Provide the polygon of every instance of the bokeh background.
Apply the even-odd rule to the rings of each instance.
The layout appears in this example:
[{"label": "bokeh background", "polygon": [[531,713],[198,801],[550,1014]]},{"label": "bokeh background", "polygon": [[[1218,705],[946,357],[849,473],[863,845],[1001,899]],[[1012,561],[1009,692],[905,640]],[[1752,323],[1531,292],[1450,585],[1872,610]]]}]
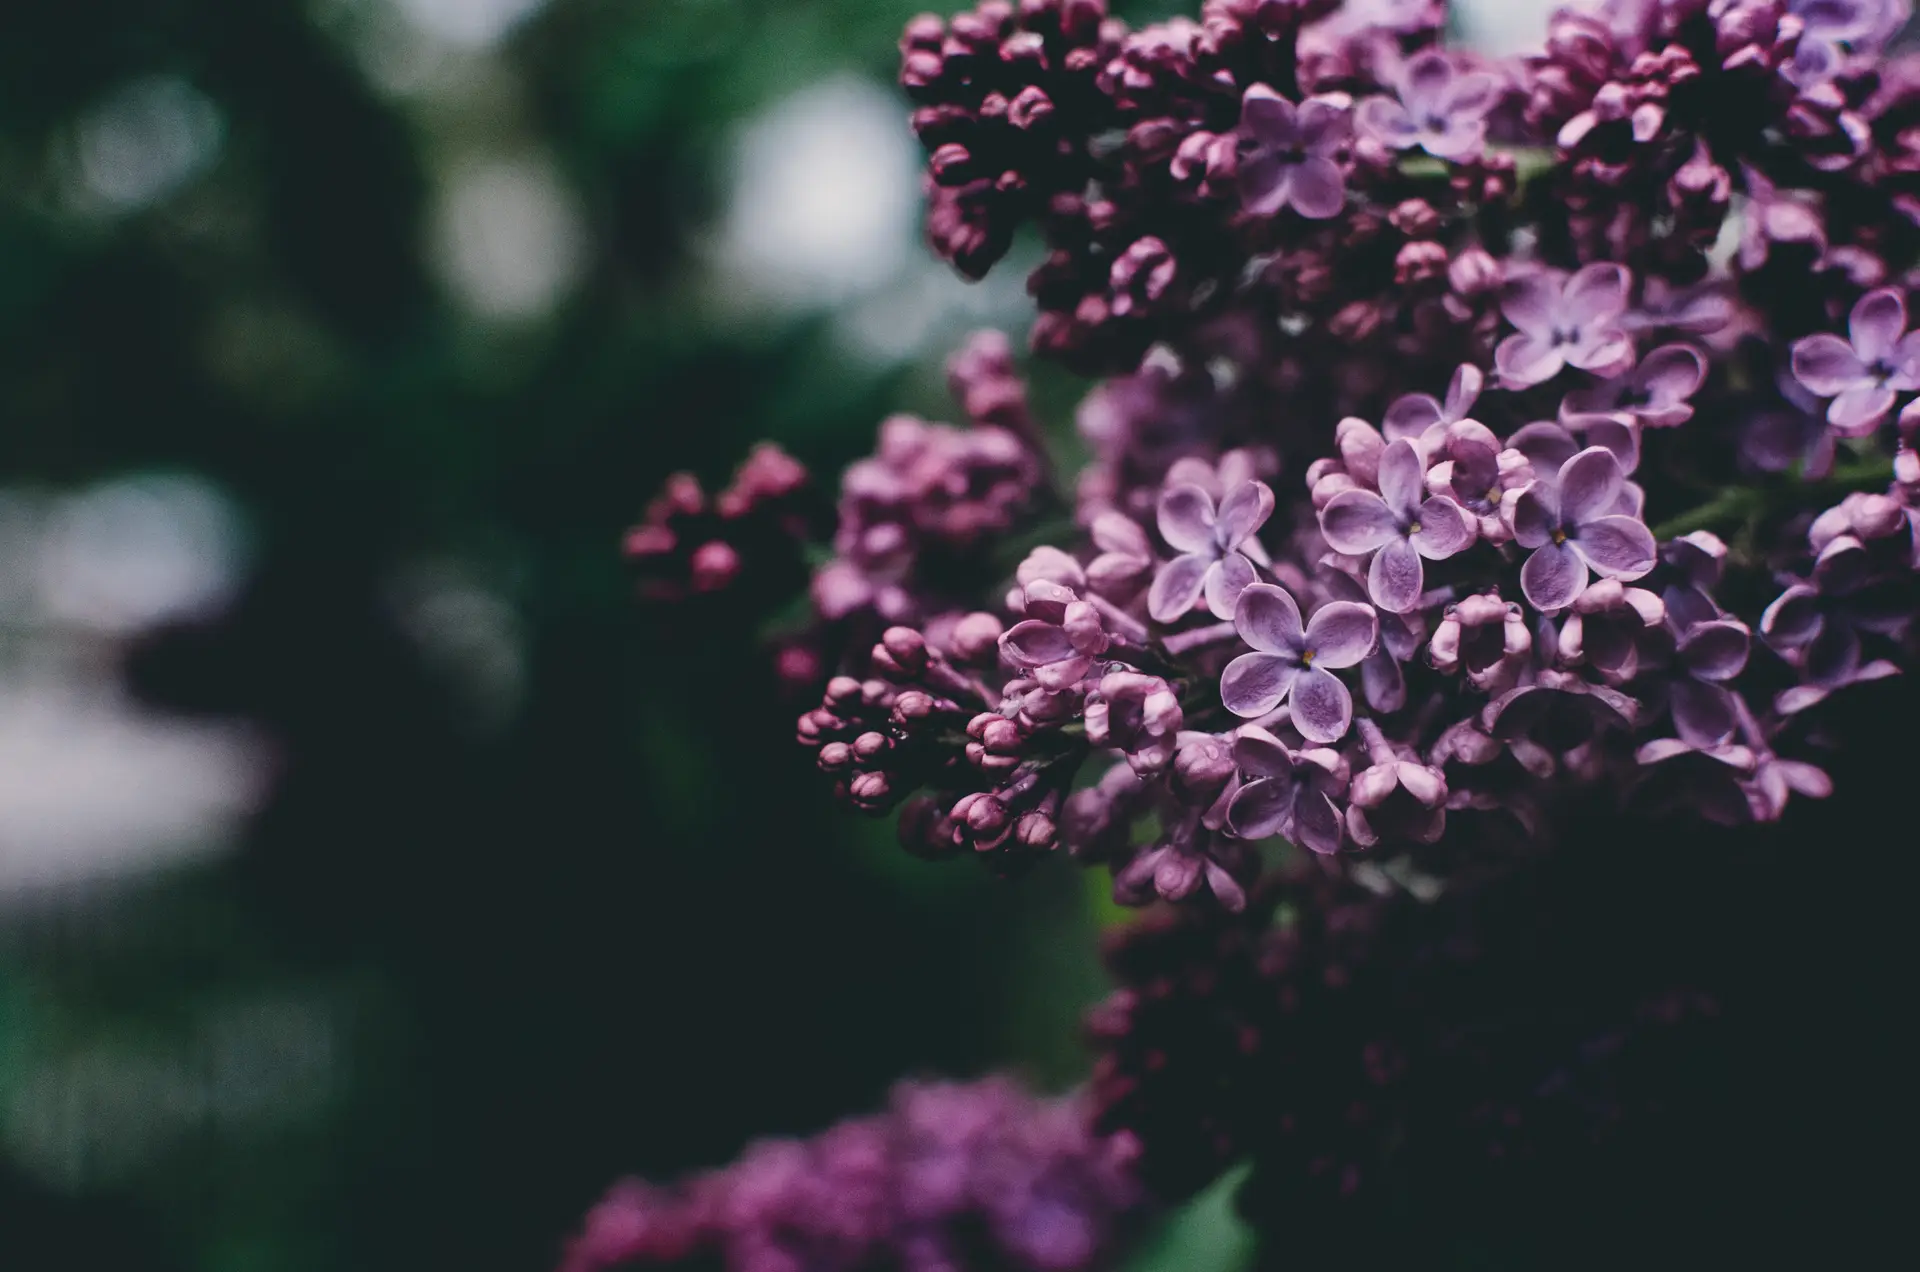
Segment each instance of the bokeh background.
[{"label": "bokeh background", "polygon": [[[754,1134],[803,1132],[876,1105],[895,1078],[1013,1066],[1052,1089],[1083,1071],[1075,1021],[1101,987],[1093,939],[1108,915],[1099,880],[1046,870],[1015,887],[905,858],[887,827],[842,816],[790,742],[793,707],[773,697],[747,631],[689,643],[635,601],[617,542],[664,475],[685,468],[718,483],[753,438],[775,437],[829,480],[891,409],[946,415],[941,359],[968,328],[1024,324],[1020,261],[970,288],[918,247],[918,155],[890,81],[906,0],[24,0],[0,7],[0,1268],[204,1272],[543,1268],[590,1200],[620,1173],[670,1174],[727,1160]],[[1540,28],[1544,4],[1470,7],[1468,31],[1496,47]],[[1041,370],[1035,400],[1063,433],[1083,386]],[[1136,19],[1181,6],[1117,4]]]}]

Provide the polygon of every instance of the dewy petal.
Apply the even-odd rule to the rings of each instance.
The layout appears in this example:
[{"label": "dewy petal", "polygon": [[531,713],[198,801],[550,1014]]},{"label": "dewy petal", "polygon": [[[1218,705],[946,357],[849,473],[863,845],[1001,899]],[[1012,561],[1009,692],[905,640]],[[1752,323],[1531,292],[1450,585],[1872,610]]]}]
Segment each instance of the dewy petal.
[{"label": "dewy petal", "polygon": [[1651,405],[1671,405],[1688,399],[1701,387],[1706,375],[1706,362],[1697,350],[1685,344],[1671,344],[1652,351],[1645,357],[1635,375],[1635,381],[1645,390]]},{"label": "dewy petal", "polygon": [[1737,720],[1729,691],[1718,685],[1683,679],[1673,681],[1669,687],[1669,707],[1676,730],[1684,741],[1696,747],[1715,746],[1725,741],[1733,732]]},{"label": "dewy petal", "polygon": [[1208,568],[1203,579],[1203,588],[1209,610],[1217,618],[1231,620],[1234,616],[1239,595],[1249,586],[1257,581],[1257,573],[1251,562],[1238,552],[1228,552],[1223,558]]},{"label": "dewy petal", "polygon": [[1220,505],[1213,529],[1215,542],[1222,551],[1234,548],[1258,530],[1270,518],[1275,502],[1273,492],[1263,481],[1252,480],[1241,483],[1228,492]]},{"label": "dewy petal", "polygon": [[1557,322],[1561,293],[1560,283],[1549,274],[1533,274],[1511,280],[1507,285],[1502,300],[1502,313],[1518,331],[1540,337],[1543,343],[1549,341]]},{"label": "dewy petal", "polygon": [[1896,396],[1894,389],[1867,381],[1843,392],[1828,406],[1827,420],[1841,436],[1860,436],[1872,431],[1886,416],[1895,404]]},{"label": "dewy petal", "polygon": [[1287,200],[1301,216],[1310,219],[1327,219],[1339,214],[1345,202],[1344,176],[1336,162],[1321,155],[1309,155],[1296,164],[1291,175]]},{"label": "dewy petal", "polygon": [[1407,539],[1397,537],[1381,548],[1374,557],[1368,571],[1369,595],[1376,606],[1389,613],[1406,613],[1416,608],[1424,586],[1424,569],[1420,555]]},{"label": "dewy petal", "polygon": [[1425,469],[1420,452],[1411,440],[1402,439],[1388,443],[1380,456],[1378,481],[1381,497],[1395,516],[1397,528],[1413,521],[1417,515],[1424,488]]},{"label": "dewy petal", "polygon": [[1594,446],[1581,451],[1563,465],[1558,474],[1559,503],[1562,523],[1568,527],[1577,526],[1607,514],[1617,499],[1624,476],[1617,458],[1606,447]]},{"label": "dewy petal", "polygon": [[1806,337],[1795,343],[1792,349],[1791,364],[1794,376],[1809,391],[1821,397],[1837,396],[1861,381],[1866,375],[1865,365],[1848,342],[1830,333],[1818,333]]},{"label": "dewy petal", "polygon": [[1295,104],[1265,84],[1253,84],[1244,92],[1240,125],[1264,148],[1289,149],[1299,143],[1301,137]]},{"label": "dewy petal", "polygon": [[1521,491],[1515,498],[1511,520],[1516,543],[1525,548],[1537,548],[1549,543],[1553,532],[1559,527],[1560,519],[1556,493],[1544,483],[1536,481]]},{"label": "dewy petal", "polygon": [[1294,657],[1302,649],[1305,632],[1298,606],[1289,593],[1279,586],[1268,584],[1254,584],[1241,592],[1233,621],[1242,639],[1255,650]]},{"label": "dewy petal", "polygon": [[1336,669],[1350,667],[1358,663],[1372,651],[1378,634],[1378,620],[1372,609],[1360,602],[1335,601],[1322,606],[1314,615],[1304,634],[1305,647],[1314,653],[1314,665]]},{"label": "dewy petal", "polygon": [[1586,562],[1569,545],[1548,543],[1534,551],[1522,567],[1521,576],[1522,591],[1535,608],[1544,611],[1560,610],[1571,604],[1585,588],[1588,572]]},{"label": "dewy petal", "polygon": [[1442,404],[1429,394],[1413,393],[1402,396],[1389,406],[1382,421],[1382,431],[1390,441],[1417,438],[1428,429],[1444,419]]},{"label": "dewy petal", "polygon": [[1882,288],[1863,295],[1850,312],[1849,331],[1854,351],[1862,362],[1872,364],[1892,352],[1905,331],[1907,320],[1904,300],[1898,289]]},{"label": "dewy petal", "polygon": [[1419,530],[1410,536],[1413,547],[1427,559],[1445,560],[1470,547],[1476,536],[1474,520],[1456,502],[1443,496],[1435,496],[1423,502],[1418,513]]},{"label": "dewy petal", "polygon": [[1616,264],[1601,262],[1585,266],[1568,279],[1561,295],[1560,316],[1574,324],[1584,327],[1618,317],[1628,307],[1629,275],[1625,268]]},{"label": "dewy petal", "polygon": [[1329,671],[1316,666],[1302,670],[1294,683],[1289,708],[1292,722],[1303,738],[1314,742],[1333,743],[1345,735],[1351,723],[1352,713],[1351,696],[1345,685]]},{"label": "dewy petal", "polygon": [[1412,118],[1402,104],[1391,97],[1382,95],[1366,98],[1359,102],[1355,109],[1356,121],[1361,131],[1390,148],[1400,150],[1414,146],[1419,136]]},{"label": "dewy petal", "polygon": [[1155,576],[1148,593],[1148,611],[1154,621],[1165,623],[1175,621],[1190,611],[1202,595],[1206,575],[1213,563],[1208,556],[1197,553],[1186,553],[1168,562]]},{"label": "dewy petal", "polygon": [[1334,550],[1351,555],[1359,555],[1377,548],[1399,535],[1399,525],[1391,509],[1379,495],[1363,490],[1345,490],[1334,496],[1321,511],[1319,518],[1323,536]]},{"label": "dewy petal", "polygon": [[1495,350],[1495,366],[1505,387],[1521,389],[1547,381],[1559,372],[1565,364],[1561,351],[1548,339],[1525,331],[1502,340]]},{"label": "dewy petal", "polygon": [[1278,654],[1254,652],[1239,656],[1226,666],[1220,682],[1221,700],[1229,711],[1246,718],[1255,718],[1271,712],[1285,699],[1301,670],[1290,658]]},{"label": "dewy petal", "polygon": [[1351,135],[1352,119],[1350,108],[1322,97],[1310,97],[1301,104],[1297,114],[1300,147],[1310,155],[1325,157],[1336,151],[1348,141]]},{"label": "dewy petal", "polygon": [[1009,662],[1024,668],[1039,667],[1076,657],[1078,653],[1065,630],[1056,625],[1035,620],[1027,620],[1015,625],[1001,637],[1001,647]]},{"label": "dewy petal", "polygon": [[1681,664],[1692,677],[1710,681],[1724,681],[1732,678],[1744,668],[1750,652],[1750,633],[1743,623],[1730,620],[1717,620],[1694,625],[1679,643],[1677,654]]},{"label": "dewy petal", "polygon": [[1215,545],[1216,510],[1212,497],[1203,489],[1193,484],[1176,484],[1163,491],[1158,502],[1157,523],[1162,536],[1177,552],[1209,552]]},{"label": "dewy petal", "polygon": [[1624,580],[1637,579],[1650,572],[1656,562],[1657,546],[1651,531],[1640,521],[1630,516],[1609,515],[1582,524],[1569,541],[1595,572],[1604,576]]},{"label": "dewy petal", "polygon": [[1236,836],[1253,840],[1263,839],[1282,832],[1291,818],[1296,786],[1291,780],[1263,777],[1247,783],[1234,793],[1227,809],[1227,824]]}]

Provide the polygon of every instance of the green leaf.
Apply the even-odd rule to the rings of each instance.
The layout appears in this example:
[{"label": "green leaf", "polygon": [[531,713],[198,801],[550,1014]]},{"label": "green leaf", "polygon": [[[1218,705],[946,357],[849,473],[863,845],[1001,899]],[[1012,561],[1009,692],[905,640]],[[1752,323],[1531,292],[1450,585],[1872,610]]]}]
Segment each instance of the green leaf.
[{"label": "green leaf", "polygon": [[1195,1198],[1163,1221],[1158,1231],[1150,1235],[1124,1265],[1126,1272],[1238,1272],[1251,1266],[1256,1244],[1255,1235],[1235,1211],[1234,1197],[1252,1168],[1250,1163],[1232,1169]]}]

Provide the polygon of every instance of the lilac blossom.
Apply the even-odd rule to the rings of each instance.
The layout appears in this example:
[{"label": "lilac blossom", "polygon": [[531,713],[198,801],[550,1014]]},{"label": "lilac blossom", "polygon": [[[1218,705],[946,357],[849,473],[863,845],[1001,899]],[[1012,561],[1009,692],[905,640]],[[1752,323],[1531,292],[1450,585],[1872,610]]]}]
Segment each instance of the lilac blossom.
[{"label": "lilac blossom", "polygon": [[1264,482],[1247,479],[1229,491],[1216,512],[1213,498],[1197,484],[1175,484],[1164,490],[1158,505],[1158,525],[1162,536],[1180,555],[1161,567],[1149,590],[1148,611],[1157,622],[1175,622],[1204,597],[1209,609],[1219,618],[1232,618],[1236,598],[1258,575],[1243,549],[1273,512],[1274,495]]},{"label": "lilac blossom", "polygon": [[1380,494],[1357,489],[1340,492],[1319,512],[1322,532],[1334,550],[1351,555],[1373,554],[1368,573],[1368,592],[1375,606],[1392,613],[1403,613],[1415,607],[1425,586],[1422,558],[1444,560],[1470,547],[1475,537],[1475,524],[1461,507],[1443,495],[1424,496],[1424,464],[1413,442],[1403,439],[1390,443],[1382,452],[1378,472]]},{"label": "lilac blossom", "polygon": [[1244,779],[1232,796],[1227,811],[1227,823],[1234,834],[1252,841],[1280,834],[1322,855],[1339,852],[1343,841],[1343,817],[1335,798],[1346,786],[1345,762],[1337,752],[1321,748],[1294,752],[1264,727],[1248,724],[1236,731],[1232,753]]},{"label": "lilac blossom", "polygon": [[1348,143],[1352,114],[1347,106],[1326,98],[1310,98],[1297,105],[1261,83],[1248,87],[1242,99],[1242,137],[1238,166],[1239,189],[1248,214],[1270,218],[1289,206],[1307,219],[1325,219],[1337,215],[1345,202],[1345,177],[1337,159]]},{"label": "lilac blossom", "polygon": [[1185,720],[1176,694],[1163,678],[1122,670],[1105,675],[1085,700],[1086,737],[1093,745],[1121,750],[1135,771],[1144,777],[1163,771],[1173,758],[1175,742]]},{"label": "lilac blossom", "polygon": [[1814,395],[1830,399],[1826,418],[1839,435],[1853,438],[1871,431],[1893,410],[1898,394],[1920,388],[1920,332],[1908,333],[1905,299],[1898,290],[1888,288],[1866,293],[1855,305],[1850,313],[1848,341],[1827,332],[1806,336],[1792,347],[1793,374]]},{"label": "lilac blossom", "polygon": [[1725,743],[1735,730],[1737,716],[1732,691],[1725,686],[1746,667],[1752,638],[1747,626],[1737,620],[1713,619],[1673,630],[1671,659],[1666,681],[1667,705],[1677,734],[1684,742],[1697,747],[1711,747]]},{"label": "lilac blossom", "polygon": [[[1524,452],[1502,444],[1491,431],[1476,421],[1463,420],[1447,425],[1432,454],[1435,461],[1427,472],[1427,487],[1432,493],[1450,498],[1474,518],[1478,538],[1495,545],[1505,543],[1512,535],[1501,516],[1501,506],[1508,491],[1517,491],[1535,479],[1532,462]],[[1569,439],[1568,455],[1578,449]]]},{"label": "lilac blossom", "polygon": [[1560,412],[1568,427],[1578,429],[1582,417],[1617,414],[1628,414],[1645,427],[1672,428],[1685,422],[1694,415],[1690,400],[1705,381],[1707,366],[1704,356],[1687,344],[1671,344],[1650,351],[1633,370],[1588,389],[1568,393]]},{"label": "lilac blossom", "polygon": [[1629,275],[1620,265],[1602,263],[1586,266],[1564,280],[1556,274],[1538,273],[1511,282],[1501,310],[1517,331],[1500,342],[1494,360],[1505,385],[1521,389],[1550,379],[1567,366],[1609,376],[1627,368],[1633,356],[1632,341],[1622,322],[1628,306]]},{"label": "lilac blossom", "polygon": [[[1830,541],[1817,557],[1810,581],[1791,585],[1768,606],[1761,619],[1760,632],[1767,643],[1792,662],[1813,689],[1829,691],[1890,673],[1891,665],[1864,657],[1862,635],[1891,635],[1904,631],[1911,621],[1911,612],[1873,576],[1865,545],[1850,535]],[[1789,701],[1804,702],[1804,695]]]},{"label": "lilac blossom", "polygon": [[1645,589],[1626,587],[1616,579],[1606,578],[1587,586],[1569,606],[1558,636],[1558,655],[1562,666],[1591,665],[1613,684],[1631,679],[1639,668],[1642,645],[1649,630],[1657,627],[1666,616],[1662,598]]},{"label": "lilac blossom", "polygon": [[1461,364],[1451,378],[1445,400],[1441,401],[1426,393],[1412,393],[1401,396],[1387,409],[1381,430],[1389,441],[1403,438],[1420,439],[1434,429],[1443,430],[1449,426],[1467,420],[1483,388],[1484,376],[1479,368],[1471,364]]},{"label": "lilac blossom", "polygon": [[1457,161],[1477,156],[1484,144],[1487,116],[1501,97],[1502,84],[1498,76],[1484,71],[1460,71],[1447,53],[1429,49],[1408,59],[1397,78],[1397,97],[1378,96],[1364,99],[1355,112],[1360,129],[1390,149],[1403,150],[1417,147],[1438,158]]},{"label": "lilac blossom", "polygon": [[1401,842],[1434,843],[1445,832],[1448,790],[1443,772],[1423,762],[1410,748],[1392,746],[1374,721],[1362,721],[1360,728],[1371,764],[1354,775],[1349,791],[1346,826],[1356,845],[1374,848],[1383,838]]},{"label": "lilac blossom", "polygon": [[1624,478],[1615,455],[1601,447],[1591,447],[1566,460],[1552,481],[1537,481],[1513,497],[1511,522],[1517,544],[1534,550],[1521,570],[1521,588],[1535,609],[1555,612],[1571,604],[1586,587],[1589,570],[1606,577],[1629,580],[1645,576],[1655,565],[1655,543],[1646,526],[1637,519],[1614,512]]},{"label": "lilac blossom", "polygon": [[1254,652],[1241,655],[1227,665],[1221,681],[1221,700],[1232,713],[1248,718],[1264,716],[1286,701],[1294,727],[1309,741],[1330,744],[1346,734],[1352,717],[1351,693],[1331,671],[1356,665],[1372,650],[1379,627],[1374,610],[1356,602],[1331,602],[1321,607],[1305,626],[1294,598],[1278,585],[1254,584],[1241,593],[1234,620],[1237,631]]},{"label": "lilac blossom", "polygon": [[1430,663],[1442,673],[1462,672],[1474,689],[1494,696],[1513,687],[1530,656],[1534,640],[1520,605],[1502,600],[1497,593],[1469,596],[1447,609],[1428,647]]}]

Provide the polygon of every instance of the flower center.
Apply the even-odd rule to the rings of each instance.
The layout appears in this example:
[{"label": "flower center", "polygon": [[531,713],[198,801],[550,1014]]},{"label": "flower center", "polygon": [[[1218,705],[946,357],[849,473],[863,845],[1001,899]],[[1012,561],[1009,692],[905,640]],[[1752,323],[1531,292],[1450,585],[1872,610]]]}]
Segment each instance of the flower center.
[{"label": "flower center", "polygon": [[1567,535],[1564,529],[1556,528],[1550,532],[1553,544],[1558,545],[1563,545],[1567,539]]},{"label": "flower center", "polygon": [[1565,328],[1555,327],[1552,333],[1551,342],[1556,347],[1570,345],[1579,343],[1581,336],[1580,329],[1576,327]]},{"label": "flower center", "polygon": [[1303,667],[1311,667],[1316,656],[1316,651],[1310,649],[1302,652],[1300,656],[1300,662]]},{"label": "flower center", "polygon": [[1406,532],[1409,535],[1416,535],[1422,532],[1422,525],[1416,520],[1409,523]]}]

